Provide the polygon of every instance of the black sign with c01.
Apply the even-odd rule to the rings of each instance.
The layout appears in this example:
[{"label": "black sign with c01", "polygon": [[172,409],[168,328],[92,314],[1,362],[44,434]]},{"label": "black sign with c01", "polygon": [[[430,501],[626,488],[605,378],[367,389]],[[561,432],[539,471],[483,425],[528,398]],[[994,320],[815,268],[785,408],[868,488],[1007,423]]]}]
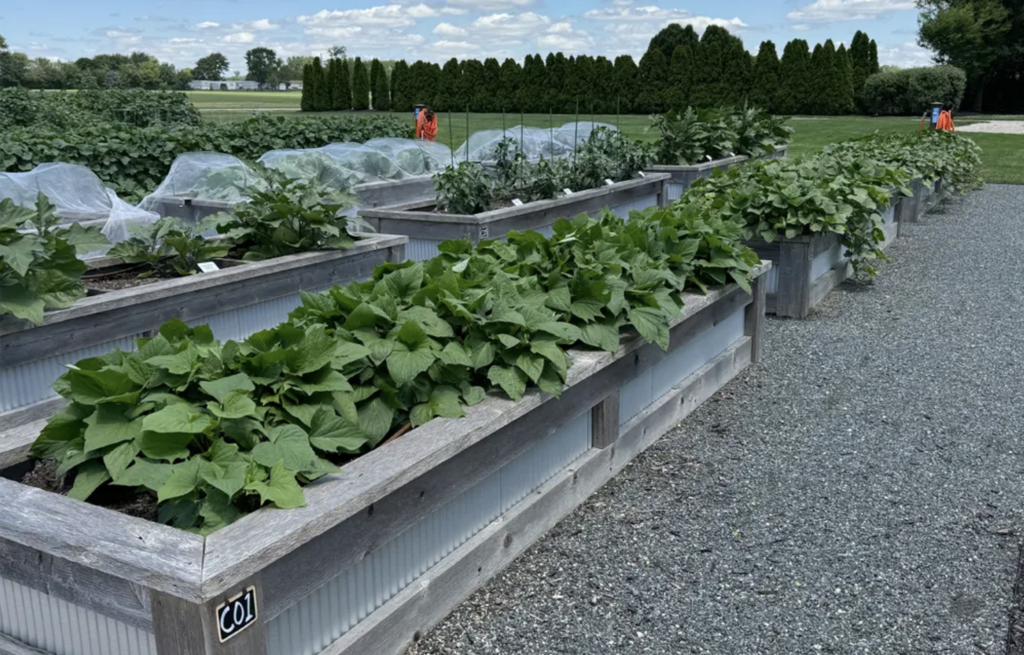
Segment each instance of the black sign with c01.
[{"label": "black sign with c01", "polygon": [[256,591],[255,586],[250,586],[242,593],[217,606],[215,612],[219,641],[223,643],[232,638],[256,621],[258,614]]}]

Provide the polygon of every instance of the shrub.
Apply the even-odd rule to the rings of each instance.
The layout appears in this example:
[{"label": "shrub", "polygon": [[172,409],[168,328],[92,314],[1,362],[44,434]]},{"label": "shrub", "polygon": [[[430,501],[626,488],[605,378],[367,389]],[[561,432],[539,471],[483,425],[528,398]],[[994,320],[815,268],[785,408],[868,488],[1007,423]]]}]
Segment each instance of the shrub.
[{"label": "shrub", "polygon": [[82,90],[76,93],[30,91],[20,88],[0,89],[0,128],[42,126],[63,129],[96,123],[117,123],[140,127],[164,124],[199,125],[202,121],[201,115],[184,93],[110,89],[99,91]]},{"label": "shrub", "polygon": [[963,98],[966,85],[966,76],[963,70],[952,66],[944,65],[932,67],[904,69],[877,73],[868,77],[864,85],[862,102],[867,112],[876,115],[919,115],[930,107],[932,103],[949,103],[957,110]]}]

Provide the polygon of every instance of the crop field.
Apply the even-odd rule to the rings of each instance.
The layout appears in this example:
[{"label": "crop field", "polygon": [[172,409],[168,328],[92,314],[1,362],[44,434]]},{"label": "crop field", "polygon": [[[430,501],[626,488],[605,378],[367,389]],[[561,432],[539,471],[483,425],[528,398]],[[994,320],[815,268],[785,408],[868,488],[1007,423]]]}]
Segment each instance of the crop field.
[{"label": "crop field", "polygon": [[[916,130],[920,119],[904,117],[839,116],[835,117],[794,117],[789,124],[795,129],[790,146],[790,156],[809,154],[830,143],[872,134]],[[189,93],[190,98],[208,121],[229,122],[245,119],[251,111],[266,110],[288,112],[295,116],[305,115],[298,111],[300,97],[299,93],[227,91],[199,91]],[[573,114],[508,114],[492,113],[450,114],[440,114],[438,140],[456,148],[465,141],[467,133],[522,124],[533,127],[560,126],[575,119]],[[973,133],[969,135],[983,148],[983,176],[990,183],[1024,184],[1024,135],[986,134]],[[646,131],[650,124],[648,117],[640,115],[599,115],[580,114],[580,120],[593,120],[618,126],[621,131],[636,139],[655,140],[655,135]],[[957,121],[961,125],[982,120],[1020,119],[1020,116],[986,116],[978,119],[966,118]],[[337,115],[351,115],[359,112],[338,112]],[[332,115],[328,112],[316,115]]]}]

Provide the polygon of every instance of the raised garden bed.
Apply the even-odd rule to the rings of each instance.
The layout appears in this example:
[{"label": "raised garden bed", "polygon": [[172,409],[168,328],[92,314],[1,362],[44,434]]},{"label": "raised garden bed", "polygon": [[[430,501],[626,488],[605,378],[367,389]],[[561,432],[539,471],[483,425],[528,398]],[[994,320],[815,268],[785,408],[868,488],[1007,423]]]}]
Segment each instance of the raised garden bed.
[{"label": "raised garden bed", "polygon": [[[714,160],[686,166],[674,165],[654,165],[648,168],[650,172],[670,174],[671,178],[667,184],[667,197],[669,202],[680,199],[686,191],[696,180],[709,177],[717,170],[726,171],[732,166],[744,163],[751,158],[742,154],[737,156]],[[762,156],[766,159],[775,159],[787,157],[788,147],[784,145],[777,148],[775,152]]]},{"label": "raised garden bed", "polygon": [[919,179],[911,181],[912,197],[904,199],[904,206],[899,219],[908,222],[916,222],[928,212],[932,210],[946,198],[946,192],[941,179],[931,183],[926,183]]},{"label": "raised garden bed", "polygon": [[[0,612],[0,652],[120,655],[335,655],[398,654],[516,557],[636,456],[760,356],[766,263],[755,272],[752,296],[733,285],[702,296],[685,294],[685,314],[673,323],[669,353],[636,337],[624,339],[617,353],[574,351],[565,393],[557,400],[534,389],[517,403],[492,395],[458,419],[437,419],[358,459],[306,489],[307,507],[295,510],[262,509],[205,538],[0,478],[0,592],[7,607],[32,607],[32,611]],[[7,476],[18,477],[17,464]]]},{"label": "raised garden bed", "polygon": [[665,185],[670,175],[655,173],[642,178],[620,182],[603,187],[573,193],[564,197],[527,203],[472,215],[446,214],[435,211],[435,200],[413,202],[388,208],[362,209],[359,214],[380,233],[401,234],[409,236],[407,255],[412,261],[422,261],[438,255],[437,245],[449,239],[468,239],[475,243],[481,240],[501,238],[512,230],[533,230],[550,236],[552,226],[557,219],[585,213],[594,215],[607,207],[624,218],[631,211],[665,205]]},{"label": "raised garden bed", "polygon": [[386,235],[365,235],[352,248],[342,251],[312,252],[226,267],[221,270],[93,295],[67,309],[48,312],[42,325],[36,326],[6,315],[0,321],[0,429],[21,424],[49,415],[63,402],[49,387],[63,371],[65,364],[111,351],[115,348],[130,349],[139,337],[145,336],[175,316],[191,324],[209,324],[218,340],[241,339],[257,331],[279,325],[300,302],[299,290],[313,291],[370,277],[375,266],[387,261],[404,262],[406,237]]},{"label": "raised garden bed", "polygon": [[[846,255],[838,234],[803,235],[792,238],[781,238],[770,243],[760,240],[746,242],[762,260],[770,261],[774,264],[766,277],[767,298],[766,303],[766,312],[781,317],[804,318],[834,287],[853,275],[853,268]],[[883,250],[898,237],[904,197],[896,195],[893,203],[883,214],[885,241],[880,245]]]}]

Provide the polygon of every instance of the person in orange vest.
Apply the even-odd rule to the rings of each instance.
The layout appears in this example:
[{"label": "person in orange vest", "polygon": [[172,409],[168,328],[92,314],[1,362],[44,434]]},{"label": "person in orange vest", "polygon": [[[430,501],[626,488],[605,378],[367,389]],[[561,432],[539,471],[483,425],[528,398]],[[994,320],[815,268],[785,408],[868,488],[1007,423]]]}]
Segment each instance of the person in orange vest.
[{"label": "person in orange vest", "polygon": [[955,132],[956,130],[952,116],[952,104],[947,103],[941,111],[936,125],[936,129],[941,130]]},{"label": "person in orange vest", "polygon": [[416,125],[416,138],[432,141],[435,140],[437,133],[437,121],[436,116],[429,107],[424,106],[417,116]]}]

